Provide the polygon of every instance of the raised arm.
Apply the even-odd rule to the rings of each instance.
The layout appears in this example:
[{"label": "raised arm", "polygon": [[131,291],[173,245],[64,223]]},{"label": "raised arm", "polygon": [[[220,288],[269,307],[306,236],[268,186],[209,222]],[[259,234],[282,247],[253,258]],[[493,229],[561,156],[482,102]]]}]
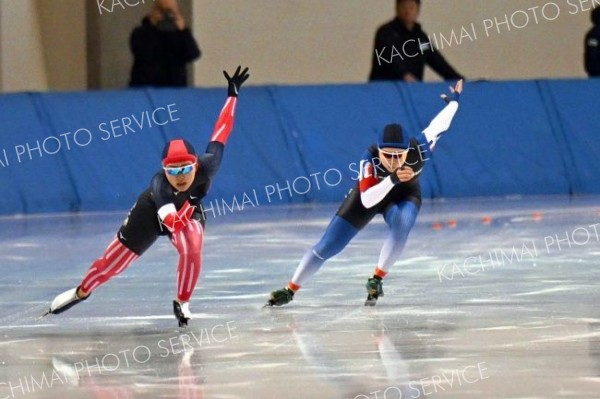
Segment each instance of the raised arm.
[{"label": "raised arm", "polygon": [[212,133],[210,141],[217,141],[223,144],[225,144],[232,130],[234,121],[235,108],[241,85],[249,78],[248,67],[241,71],[241,66],[238,66],[233,76],[230,77],[226,71],[222,71],[228,82],[228,97],[224,106],[221,111]]},{"label": "raised arm", "polygon": [[441,97],[447,102],[447,106],[438,114],[422,132],[425,137],[425,139],[429,146],[430,151],[433,151],[437,142],[443,133],[447,131],[451,124],[452,120],[458,109],[458,100],[463,88],[463,81],[461,78],[454,87],[450,87],[451,94],[450,96],[443,94]]},{"label": "raised arm", "polygon": [[232,77],[226,71],[222,71],[228,81],[228,97],[220,113],[212,133],[208,144],[204,154],[199,157],[199,163],[209,177],[214,176],[220,167],[224,147],[233,128],[234,123],[235,109],[240,88],[249,76],[247,67],[242,71],[239,65]]},{"label": "raised arm", "polygon": [[224,145],[226,143],[233,128],[234,123],[235,109],[237,101],[237,97],[230,96],[227,99],[220,113],[210,138],[208,142],[219,142]]}]

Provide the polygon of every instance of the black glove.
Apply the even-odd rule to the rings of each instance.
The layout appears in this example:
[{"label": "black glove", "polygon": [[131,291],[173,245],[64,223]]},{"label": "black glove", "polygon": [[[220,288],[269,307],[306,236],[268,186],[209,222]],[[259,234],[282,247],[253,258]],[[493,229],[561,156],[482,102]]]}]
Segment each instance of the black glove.
[{"label": "black glove", "polygon": [[248,67],[241,71],[241,66],[238,66],[233,76],[231,78],[225,70],[223,73],[226,78],[228,82],[228,96],[233,97],[237,97],[242,84],[247,80],[249,76],[248,71]]}]

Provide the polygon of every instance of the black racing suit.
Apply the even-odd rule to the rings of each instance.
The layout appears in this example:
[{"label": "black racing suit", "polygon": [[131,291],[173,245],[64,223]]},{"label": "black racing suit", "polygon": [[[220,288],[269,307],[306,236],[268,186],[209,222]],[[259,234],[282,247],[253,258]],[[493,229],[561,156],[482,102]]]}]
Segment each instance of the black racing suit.
[{"label": "black racing suit", "polygon": [[195,177],[189,189],[183,193],[178,191],[168,182],[164,171],[157,172],[151,180],[150,187],[141,194],[123,223],[117,235],[120,242],[139,256],[148,249],[160,235],[170,235],[168,229],[164,226],[158,213],[159,209],[173,203],[175,210],[180,210],[186,201],[191,205],[196,207],[192,217],[205,226],[205,216],[202,210],[201,199],[206,196],[214,177],[220,166],[225,145],[233,127],[237,97],[229,97],[221,111],[204,154],[198,155],[198,164]]},{"label": "black racing suit", "polygon": [[163,171],[156,173],[151,182],[150,186],[140,195],[120,229],[117,238],[127,247],[138,255],[146,251],[156,240],[160,235],[170,235],[169,231],[162,223],[157,213],[160,208],[169,203],[173,203],[177,210],[181,208],[186,201],[195,208],[192,218],[198,220],[204,228],[205,222],[205,216],[202,210],[201,199],[206,196],[211,184],[213,177],[219,169],[224,148],[223,144],[215,141],[209,143],[204,154],[199,155],[197,173],[191,186],[186,192],[179,192],[170,185]]},{"label": "black racing suit", "polygon": [[[406,161],[406,165],[411,167],[415,173],[415,177],[409,181],[401,184],[397,183],[391,191],[376,205],[370,208],[366,208],[361,201],[361,194],[360,181],[356,186],[351,189],[343,202],[340,206],[336,214],[349,222],[359,230],[363,228],[372,220],[374,216],[385,211],[390,204],[398,203],[404,201],[411,201],[420,209],[422,200],[419,180],[419,176],[427,159],[427,145],[419,144],[416,138],[411,138],[410,142],[411,146]],[[362,164],[366,163],[373,166],[375,170],[375,174],[380,181],[393,174],[383,167],[378,157],[378,146],[372,145],[362,158]]]}]

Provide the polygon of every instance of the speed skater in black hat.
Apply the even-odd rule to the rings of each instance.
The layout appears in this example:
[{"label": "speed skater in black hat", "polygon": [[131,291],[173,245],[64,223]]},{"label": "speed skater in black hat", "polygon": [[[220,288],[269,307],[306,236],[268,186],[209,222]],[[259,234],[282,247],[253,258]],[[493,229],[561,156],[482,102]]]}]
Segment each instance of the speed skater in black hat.
[{"label": "speed skater in black hat", "polygon": [[172,140],[165,145],[162,155],[162,170],[154,175],[149,186],[139,197],[114,238],[101,257],[94,262],[79,285],[57,296],[53,301],[47,313],[58,314],[87,298],[95,290],[116,275],[122,272],[151,246],[159,236],[168,236],[179,253],[179,260],[177,272],[177,293],[174,302],[174,312],[180,326],[185,326],[191,317],[189,302],[199,277],[202,263],[201,254],[203,241],[205,220],[200,201],[207,193],[211,183],[220,166],[224,148],[233,127],[235,110],[239,89],[249,76],[247,68],[242,71],[239,66],[232,77],[223,71],[228,83],[228,97],[217,121],[204,154],[197,155],[192,145],[183,139]]},{"label": "speed skater in black hat", "polygon": [[358,183],[348,194],[330,223],[320,241],[305,254],[297,268],[294,275],[285,288],[271,292],[267,305],[278,306],[289,303],[294,295],[309,278],[317,272],[324,262],[342,251],[354,236],[371,221],[376,214],[381,214],[389,228],[389,233],[384,243],[373,276],[367,280],[367,290],[368,296],[365,305],[374,306],[379,296],[383,296],[382,281],[391,267],[400,257],[421,205],[421,194],[419,180],[428,152],[433,150],[438,139],[450,126],[452,120],[458,109],[458,101],[464,82],[460,80],[455,86],[450,88],[451,96],[441,95],[448,104],[430,123],[417,138],[405,135],[401,126],[397,124],[388,124],[379,134],[378,143],[370,147],[361,159]]}]

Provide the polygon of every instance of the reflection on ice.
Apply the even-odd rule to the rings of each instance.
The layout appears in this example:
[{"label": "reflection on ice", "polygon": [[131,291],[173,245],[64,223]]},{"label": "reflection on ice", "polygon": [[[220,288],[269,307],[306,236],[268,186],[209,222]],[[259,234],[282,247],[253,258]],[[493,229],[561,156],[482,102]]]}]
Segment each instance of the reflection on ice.
[{"label": "reflection on ice", "polygon": [[[598,222],[597,198],[573,200],[547,198],[530,200],[426,202],[408,242],[404,259],[396,264],[385,282],[386,296],[373,308],[364,308],[364,283],[376,260],[386,227],[378,220],[361,232],[344,252],[326,264],[286,307],[262,309],[269,291],[286,283],[305,250],[318,239],[336,205],[258,208],[208,221],[203,273],[190,307],[195,316],[187,330],[180,330],[171,314],[176,258],[166,241],[160,242],[124,274],[97,291],[89,300],[63,314],[35,321],[54,294],[72,286],[102,249],[97,243],[108,242],[121,220],[121,213],[22,218],[0,218],[0,258],[3,270],[0,294],[0,397],[171,398],[258,398],[285,397],[354,399],[413,398],[552,397],[567,393],[576,398],[596,398],[600,376],[600,269],[597,260],[600,248],[591,228]],[[517,258],[483,270],[467,258],[502,251],[509,257],[513,248],[519,249]],[[455,263],[462,271],[451,279],[438,278],[446,263],[445,276]],[[534,258],[522,256],[522,244],[526,242]]]}]

